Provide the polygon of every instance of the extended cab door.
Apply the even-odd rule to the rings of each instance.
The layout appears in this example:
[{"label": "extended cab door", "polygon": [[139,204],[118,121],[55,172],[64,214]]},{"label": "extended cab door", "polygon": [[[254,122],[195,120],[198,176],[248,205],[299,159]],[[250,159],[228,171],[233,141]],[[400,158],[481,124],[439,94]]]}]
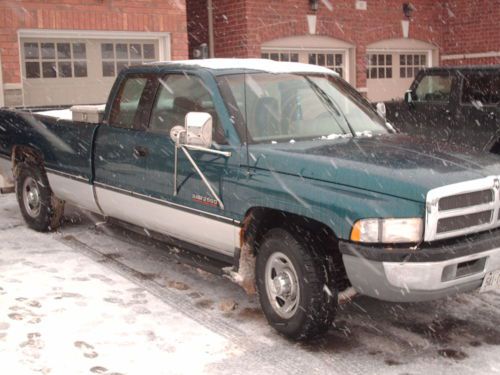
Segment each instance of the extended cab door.
[{"label": "extended cab door", "polygon": [[[108,126],[102,126],[97,136],[95,151],[95,184],[98,201],[105,214],[159,233],[212,250],[224,256],[233,256],[237,242],[237,233],[239,229],[236,221],[234,193],[237,182],[236,176],[239,172],[239,149],[230,147],[221,126],[221,116],[229,122],[229,116],[220,115],[220,109],[213,98],[216,87],[209,91],[206,84],[197,76],[180,72],[164,75],[127,75],[121,83],[112,107]],[[224,209],[213,197],[183,152],[179,150],[177,169],[177,194],[174,194],[174,144],[170,137],[170,129],[176,125],[184,125],[185,114],[195,111],[209,112],[213,116],[215,148],[231,150],[230,158],[191,150],[191,156],[225,204]]]},{"label": "extended cab door", "polygon": [[[160,83],[153,105],[148,129],[145,135],[150,148],[148,183],[149,194],[172,208],[169,216],[165,218],[165,232],[176,237],[216,251],[222,254],[232,256],[237,243],[238,201],[235,197],[237,189],[240,160],[241,145],[235,134],[214,81],[186,72],[172,72],[159,78]],[[193,160],[222,202],[222,205],[211,192],[182,150],[178,149],[177,173],[175,178],[175,145],[170,136],[170,130],[177,125],[184,126],[186,114],[190,112],[208,112],[213,118],[213,142],[212,149],[229,152],[230,156],[215,155],[201,151],[188,151]]]},{"label": "extended cab door", "polygon": [[454,109],[456,106],[456,94],[454,94],[457,84],[456,76],[450,72],[444,71],[435,71],[427,72],[423,71],[418,75],[411,88],[411,101],[407,106],[408,109],[401,130],[410,134],[421,135],[436,141],[447,142],[450,138],[453,131],[453,125]]},{"label": "extended cab door", "polygon": [[461,81],[461,91],[459,103],[456,116],[456,130],[452,136],[452,142],[459,144],[467,145],[477,150],[493,151],[500,154],[500,72],[493,70],[478,70],[473,71],[466,71],[460,75]]},{"label": "extended cab door", "polygon": [[94,183],[96,190],[97,200],[104,214],[136,224],[141,221],[141,215],[135,215],[131,206],[132,197],[146,194],[148,161],[150,150],[142,135],[150,110],[151,105],[155,92],[157,82],[152,75],[138,74],[128,74],[118,79],[114,99],[111,105],[108,122],[100,127],[95,139],[94,154]]}]

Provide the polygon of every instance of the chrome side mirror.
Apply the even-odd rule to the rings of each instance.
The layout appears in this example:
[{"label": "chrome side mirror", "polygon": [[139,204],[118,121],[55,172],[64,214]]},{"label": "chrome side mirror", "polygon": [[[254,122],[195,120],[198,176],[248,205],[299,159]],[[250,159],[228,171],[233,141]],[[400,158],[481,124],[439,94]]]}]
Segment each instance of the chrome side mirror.
[{"label": "chrome side mirror", "polygon": [[413,101],[413,95],[411,90],[409,90],[405,92],[404,96],[404,100],[407,104],[411,104]]},{"label": "chrome side mirror", "polygon": [[204,148],[210,148],[212,144],[212,130],[213,124],[212,117],[209,113],[201,112],[189,112],[185,117],[185,126],[174,126],[170,132],[171,139],[178,145],[198,146]]},{"label": "chrome side mirror", "polygon": [[381,102],[378,102],[376,105],[376,110],[380,117],[382,117],[384,120],[386,117],[386,108],[385,103]]}]

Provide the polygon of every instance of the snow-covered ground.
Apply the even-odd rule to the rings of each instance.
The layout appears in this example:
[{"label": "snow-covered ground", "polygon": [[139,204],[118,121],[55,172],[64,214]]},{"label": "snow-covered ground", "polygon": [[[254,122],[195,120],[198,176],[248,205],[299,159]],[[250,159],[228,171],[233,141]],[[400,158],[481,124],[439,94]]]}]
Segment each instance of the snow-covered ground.
[{"label": "snow-covered ground", "polygon": [[39,234],[24,227],[13,195],[0,197],[0,374],[8,374],[224,374],[422,374],[492,374],[500,372],[500,294],[469,294],[434,302],[402,305],[361,297],[339,311],[336,324],[324,338],[305,344],[290,342],[276,334],[267,324],[259,308],[256,297],[249,297],[238,287],[223,277],[191,266],[199,260],[182,251],[106,224],[95,227],[91,215],[69,208],[66,222],[57,233]]}]

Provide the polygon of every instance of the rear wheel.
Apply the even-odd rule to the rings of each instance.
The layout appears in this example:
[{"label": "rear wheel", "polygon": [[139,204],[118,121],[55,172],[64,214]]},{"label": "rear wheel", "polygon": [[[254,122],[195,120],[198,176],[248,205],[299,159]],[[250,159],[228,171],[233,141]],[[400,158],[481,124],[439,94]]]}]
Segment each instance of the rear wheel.
[{"label": "rear wheel", "polygon": [[59,226],[63,212],[63,203],[53,196],[48,180],[43,170],[40,166],[22,162],[17,166],[16,187],[16,194],[23,218],[29,227],[38,231],[47,231],[55,229]]},{"label": "rear wheel", "polygon": [[256,264],[256,281],[261,305],[265,315],[271,326],[284,335],[295,340],[305,340],[327,332],[334,319],[337,303],[337,293],[324,256],[307,241],[304,236],[294,235],[290,231],[280,228],[276,228],[269,231],[264,237],[259,248]]}]

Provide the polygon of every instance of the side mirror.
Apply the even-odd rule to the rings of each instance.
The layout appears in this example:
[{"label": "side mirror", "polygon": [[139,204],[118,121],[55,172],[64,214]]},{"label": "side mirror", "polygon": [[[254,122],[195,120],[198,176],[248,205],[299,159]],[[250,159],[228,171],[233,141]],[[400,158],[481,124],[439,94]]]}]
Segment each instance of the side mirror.
[{"label": "side mirror", "polygon": [[413,92],[410,90],[409,90],[405,92],[404,97],[404,101],[409,105],[413,103]]},{"label": "side mirror", "polygon": [[178,145],[198,146],[204,148],[210,148],[212,144],[212,117],[209,113],[201,112],[189,112],[185,117],[185,126],[174,126],[170,132],[171,139]]},{"label": "side mirror", "polygon": [[376,110],[380,117],[383,117],[381,118],[386,119],[386,108],[385,103],[381,102],[378,102],[376,105]]}]

